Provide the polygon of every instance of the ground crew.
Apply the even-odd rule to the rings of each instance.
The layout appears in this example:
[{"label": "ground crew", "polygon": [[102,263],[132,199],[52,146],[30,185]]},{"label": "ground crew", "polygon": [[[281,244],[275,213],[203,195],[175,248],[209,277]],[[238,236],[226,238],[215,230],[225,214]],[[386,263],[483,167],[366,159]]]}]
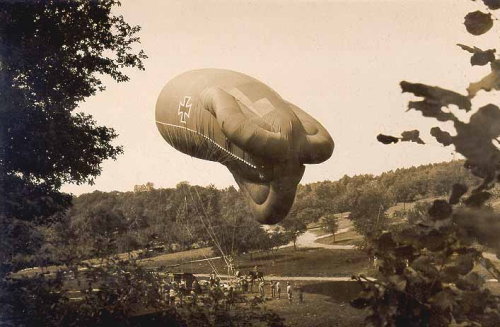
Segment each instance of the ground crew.
[{"label": "ground crew", "polygon": [[290,282],[287,282],[287,288],[286,290],[289,303],[292,303],[292,285],[291,287]]},{"label": "ground crew", "polygon": [[215,284],[215,274],[211,273],[209,277],[209,285],[212,286]]},{"label": "ground crew", "polygon": [[264,299],[265,294],[264,289],[265,284],[264,281],[261,281],[259,284],[259,290],[260,296]]},{"label": "ground crew", "polygon": [[176,292],[174,286],[175,285],[171,285],[171,287],[169,293],[169,300],[170,298],[169,304],[173,306],[175,305]]},{"label": "ground crew", "polygon": [[169,302],[169,291],[170,287],[168,283],[164,280],[161,282],[160,289],[160,294],[162,294],[162,297],[164,301]]},{"label": "ground crew", "polygon": [[299,286],[298,289],[298,295],[299,303],[303,303],[303,290],[301,286]]},{"label": "ground crew", "polygon": [[179,284],[178,294],[180,302],[180,306],[183,306],[183,299],[186,291],[185,282],[183,285],[182,281],[180,285]]},{"label": "ground crew", "polygon": [[201,286],[199,284],[196,279],[195,279],[192,284],[192,290],[198,295],[200,294],[202,290],[201,291]]},{"label": "ground crew", "polygon": [[271,297],[274,298],[276,297],[276,283],[275,281],[271,281],[270,285],[271,291]]},{"label": "ground crew", "polygon": [[233,304],[234,300],[234,293],[233,288],[231,285],[224,293],[224,299],[226,310],[230,310]]},{"label": "ground crew", "polygon": [[276,294],[278,298],[279,300],[281,295],[281,290],[280,283],[278,280],[276,283]]},{"label": "ground crew", "polygon": [[247,282],[246,278],[244,278],[240,281],[242,282],[242,286],[243,292],[246,292],[244,293],[248,292],[249,288],[248,281]]},{"label": "ground crew", "polygon": [[197,299],[198,295],[194,289],[192,290],[191,290],[190,294],[192,298],[192,305],[196,305],[197,303]]}]

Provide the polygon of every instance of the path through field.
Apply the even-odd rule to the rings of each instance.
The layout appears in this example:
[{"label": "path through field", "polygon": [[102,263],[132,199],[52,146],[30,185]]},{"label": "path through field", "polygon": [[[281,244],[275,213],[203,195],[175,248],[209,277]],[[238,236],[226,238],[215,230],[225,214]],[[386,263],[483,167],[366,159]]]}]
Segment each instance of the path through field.
[{"label": "path through field", "polygon": [[[312,230],[307,230],[306,232],[300,235],[297,239],[296,246],[304,248],[321,248],[337,250],[346,250],[355,249],[355,245],[324,244],[316,242],[317,239],[327,237],[333,234],[328,234],[319,236],[315,234]],[[347,232],[350,228],[344,228],[339,230],[336,234]],[[293,241],[292,243],[287,245],[288,246],[293,245]]]},{"label": "path through field", "polygon": [[[317,243],[316,240],[333,235],[331,234],[324,234],[319,236],[312,230],[316,230],[317,228],[307,230],[297,238],[296,244],[298,248],[322,248],[336,250],[350,250],[355,249],[354,245],[327,244]],[[220,259],[222,256],[214,256],[206,258],[193,260],[186,262],[189,263],[202,262],[204,261]],[[350,228],[343,228],[338,230],[336,234],[344,233],[350,230]],[[293,242],[290,243],[279,247],[283,248],[293,246]]]},{"label": "path through field", "polygon": [[[323,277],[301,276],[282,276],[270,275],[266,275],[265,278],[267,281],[271,280],[302,281],[331,281],[335,282],[342,281],[353,281],[352,277]],[[196,277],[200,278],[209,278],[210,274],[195,274]],[[234,276],[226,275],[218,275],[222,279],[229,279],[234,278]]]}]

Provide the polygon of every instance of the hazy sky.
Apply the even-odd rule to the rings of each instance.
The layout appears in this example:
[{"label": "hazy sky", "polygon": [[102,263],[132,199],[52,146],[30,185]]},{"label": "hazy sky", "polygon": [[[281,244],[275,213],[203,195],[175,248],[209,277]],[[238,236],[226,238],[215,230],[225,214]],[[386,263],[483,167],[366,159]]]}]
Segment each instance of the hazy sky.
[{"label": "hazy sky", "polygon": [[[154,111],[156,99],[165,83],[176,75],[189,70],[209,67],[236,70],[255,77],[273,88],[284,98],[304,109],[324,125],[337,144],[332,158],[323,164],[307,166],[302,183],[337,179],[345,175],[368,173],[376,174],[395,168],[453,159],[452,149],[443,147],[434,142],[428,132],[436,122],[415,112],[404,113],[410,96],[400,92],[399,81],[404,80],[442,86],[464,93],[469,81],[477,80],[487,73],[488,68],[472,68],[468,66],[469,54],[458,48],[456,42],[486,48],[494,46],[498,39],[488,42],[482,37],[469,36],[462,23],[465,13],[482,8],[469,0],[317,1],[263,1],[207,0],[155,1],[123,0],[118,12],[131,24],[140,24],[142,47],[149,57],[145,62],[146,71],[130,71],[131,82],[117,84],[107,80],[107,90],[84,102],[79,109],[90,114],[101,124],[115,128],[120,135],[116,143],[124,146],[125,153],[116,160],[104,162],[102,175],[96,179],[95,185],[66,185],[62,190],[77,194],[94,191],[132,190],[134,185],[152,182],[158,187],[172,187],[182,180],[201,185],[215,184],[218,188],[235,184],[229,171],[222,165],[190,157],[175,150],[164,141],[155,127]],[[424,140],[433,144],[423,146],[407,143],[387,147],[375,141],[378,133],[397,134],[401,131],[420,128]],[[486,101],[484,97],[473,103],[479,104]]]}]

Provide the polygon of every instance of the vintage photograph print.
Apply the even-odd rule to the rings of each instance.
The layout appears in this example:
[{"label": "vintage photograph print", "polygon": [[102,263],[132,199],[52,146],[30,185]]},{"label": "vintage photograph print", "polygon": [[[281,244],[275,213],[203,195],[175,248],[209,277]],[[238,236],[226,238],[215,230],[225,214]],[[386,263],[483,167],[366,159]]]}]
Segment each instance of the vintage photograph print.
[{"label": "vintage photograph print", "polygon": [[0,327],[121,326],[234,327],[433,327],[500,326],[500,125],[500,0],[0,0]]}]

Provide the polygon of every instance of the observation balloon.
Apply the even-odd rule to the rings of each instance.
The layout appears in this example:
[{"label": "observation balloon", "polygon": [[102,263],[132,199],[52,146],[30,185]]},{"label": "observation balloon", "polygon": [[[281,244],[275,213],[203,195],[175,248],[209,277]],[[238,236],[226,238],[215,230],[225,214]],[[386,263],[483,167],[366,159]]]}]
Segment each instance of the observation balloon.
[{"label": "observation balloon", "polygon": [[304,164],[322,163],[331,156],[334,146],[332,138],[322,125],[301,109],[285,100],[267,85],[247,75],[233,71],[217,69],[203,69],[186,72],[168,82],[161,92],[156,105],[156,124],[163,138],[172,146],[183,153],[202,159],[219,162],[229,169],[246,198],[256,219],[263,224],[274,224],[282,220],[289,212],[294,200],[297,186],[304,173]]}]

